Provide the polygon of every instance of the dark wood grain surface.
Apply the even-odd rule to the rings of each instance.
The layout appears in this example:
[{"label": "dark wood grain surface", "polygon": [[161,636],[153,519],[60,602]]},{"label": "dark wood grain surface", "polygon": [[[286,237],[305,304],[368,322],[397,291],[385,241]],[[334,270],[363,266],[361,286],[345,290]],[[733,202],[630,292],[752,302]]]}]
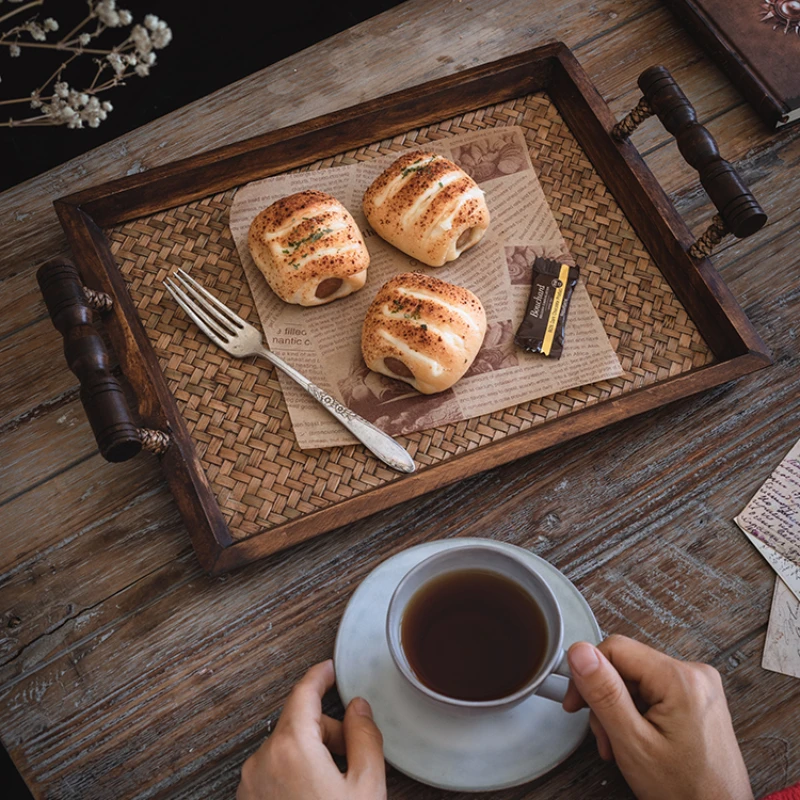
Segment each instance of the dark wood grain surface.
[{"label": "dark wood grain surface", "polygon": [[[597,3],[468,0],[436,3],[413,0],[0,196],[0,474],[0,625],[0,734],[35,796],[51,798],[232,797],[242,762],[274,725],[287,690],[310,664],[330,655],[339,618],[353,589],[381,560],[413,544],[447,537],[484,536],[525,546],[561,568],[584,593],[604,630],[629,634],[676,655],[708,661],[720,668],[756,795],[800,779],[800,746],[796,723],[800,682],[759,667],[774,575],[731,522],[798,437],[798,318],[800,128],[768,135],[755,114],[658,2]],[[728,161],[734,163],[770,217],[767,225],[748,240],[726,239],[713,263],[773,353],[774,366],[732,383],[450,486],[218,579],[203,575],[154,456],[110,466],[98,454],[70,372],[36,286],[35,267],[47,258],[66,254],[51,200],[126,174],[136,161],[147,169],[557,39],[567,42],[619,119],[638,101],[637,77],[645,67],[662,62],[670,69]],[[631,138],[693,231],[703,231],[715,210],[663,127],[650,119]],[[615,768],[599,761],[589,740],[563,766],[531,785],[491,794],[499,798],[614,798],[630,796]],[[444,795],[389,770],[390,798],[436,798]],[[331,714],[342,711],[333,695],[325,703]]]}]

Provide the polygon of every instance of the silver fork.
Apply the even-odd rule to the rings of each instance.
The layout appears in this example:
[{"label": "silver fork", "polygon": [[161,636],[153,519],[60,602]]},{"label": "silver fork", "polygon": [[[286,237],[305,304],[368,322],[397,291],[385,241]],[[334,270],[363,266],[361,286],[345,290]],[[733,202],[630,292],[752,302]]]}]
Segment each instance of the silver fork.
[{"label": "silver fork", "polygon": [[211,341],[233,356],[240,358],[256,355],[264,357],[294,380],[383,462],[400,472],[413,473],[416,468],[411,455],[390,436],[337,401],[264,346],[262,335],[257,329],[239,317],[180,268],[175,275],[180,286],[169,278],[165,280],[166,287],[177,303]]}]

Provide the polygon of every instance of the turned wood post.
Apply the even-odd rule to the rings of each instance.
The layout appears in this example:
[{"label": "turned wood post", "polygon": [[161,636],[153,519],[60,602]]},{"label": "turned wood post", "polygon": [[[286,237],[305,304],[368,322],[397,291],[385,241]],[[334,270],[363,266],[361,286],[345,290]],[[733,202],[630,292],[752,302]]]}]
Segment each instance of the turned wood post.
[{"label": "turned wood post", "polygon": [[667,69],[662,66],[654,66],[643,72],[637,80],[643,96],[636,108],[611,130],[611,135],[618,140],[624,140],[648,116],[657,115],[668,132],[675,136],[679,151],[686,161],[698,171],[701,183],[719,212],[703,235],[690,248],[689,253],[695,258],[707,257],[728,232],[739,238],[750,236],[765,224],[767,216],[734,167],[721,156],[715,140],[705,127],[698,122],[695,110]]},{"label": "turned wood post", "polygon": [[37,272],[37,279],[53,324],[64,338],[64,352],[68,366],[80,381],[80,397],[101,453],[108,461],[117,462],[128,460],[144,448],[157,453],[164,452],[169,443],[169,436],[165,433],[140,428],[134,421],[121,385],[111,371],[109,359],[103,340],[92,323],[92,307],[108,312],[113,305],[112,298],[105,293],[85,289],[75,266],[66,259],[54,259],[41,266]]}]

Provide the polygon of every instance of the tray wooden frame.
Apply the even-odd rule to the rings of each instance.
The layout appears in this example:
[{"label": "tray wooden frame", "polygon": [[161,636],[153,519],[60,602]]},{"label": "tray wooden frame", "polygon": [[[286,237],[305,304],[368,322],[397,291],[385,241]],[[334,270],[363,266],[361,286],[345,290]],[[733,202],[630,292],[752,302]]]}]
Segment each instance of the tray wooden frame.
[{"label": "tray wooden frame", "polygon": [[[687,254],[694,238],[630,141],[616,142],[610,134],[615,118],[567,47],[558,42],[314,119],[58,199],[54,205],[86,284],[113,297],[115,310],[104,321],[123,372],[138,400],[138,414],[144,427],[169,431],[172,443],[160,460],[201,564],[211,574],[221,573],[385,508],[480,472],[750,373],[771,364],[770,353],[708,259],[695,260]],[[234,540],[213,494],[187,428],[118,269],[103,229],[195,200],[460,114],[539,91],[546,91],[714,354],[716,363],[613,398],[486,445],[243,540]]]}]

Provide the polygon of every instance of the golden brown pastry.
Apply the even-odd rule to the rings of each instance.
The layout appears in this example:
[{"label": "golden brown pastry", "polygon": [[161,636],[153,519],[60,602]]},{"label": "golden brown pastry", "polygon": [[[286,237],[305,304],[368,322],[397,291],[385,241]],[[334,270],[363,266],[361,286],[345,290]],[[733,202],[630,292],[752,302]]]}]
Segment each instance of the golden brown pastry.
[{"label": "golden brown pastry", "polygon": [[489,225],[490,217],[483,192],[469,175],[447,158],[434,153],[414,151],[403,155],[379,176],[366,191],[363,200],[363,210],[373,229],[384,239],[412,257],[429,266],[442,266],[479,242]]},{"label": "golden brown pastry", "polygon": [[449,389],[467,372],[482,344],[486,330],[486,316],[480,300],[469,290],[421,273],[403,273],[394,277],[381,288],[366,314],[362,332],[362,353],[368,369],[405,381],[424,394],[431,394]]},{"label": "golden brown pastry", "polygon": [[285,302],[308,306],[320,305],[346,296],[364,287],[370,258],[361,234],[352,216],[338,200],[324,192],[309,190],[282,198],[259,213],[250,225],[248,241],[251,254],[274,292]]}]

